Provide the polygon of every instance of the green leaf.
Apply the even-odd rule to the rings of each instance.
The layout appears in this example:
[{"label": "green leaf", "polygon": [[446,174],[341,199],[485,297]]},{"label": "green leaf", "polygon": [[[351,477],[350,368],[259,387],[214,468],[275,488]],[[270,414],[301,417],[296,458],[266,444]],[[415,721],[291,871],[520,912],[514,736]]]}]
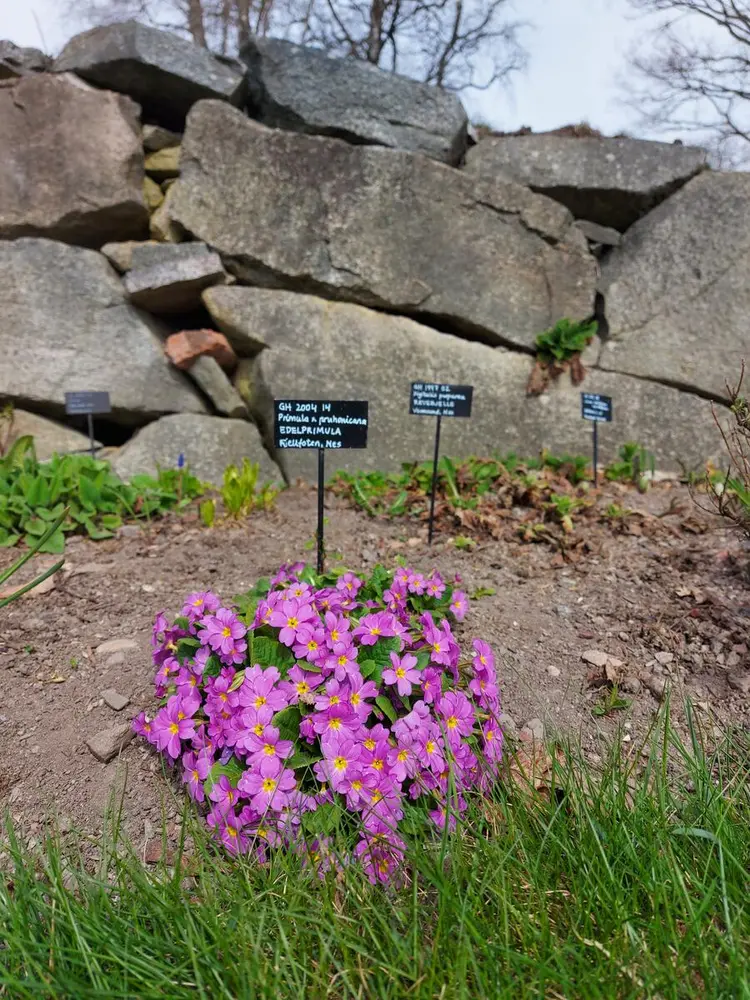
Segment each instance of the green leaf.
[{"label": "green leaf", "polygon": [[365,647],[367,650],[367,659],[375,662],[379,667],[391,666],[390,652],[398,652],[401,646],[401,642],[399,638],[394,636],[380,639],[373,645],[369,647]]},{"label": "green leaf", "polygon": [[192,658],[201,644],[199,640],[192,638],[181,638],[177,643],[176,658],[181,665],[188,659]]},{"label": "green leaf", "polygon": [[360,672],[365,680],[373,680],[379,687],[382,682],[382,673],[383,667],[372,660],[369,659],[359,663]]},{"label": "green leaf", "polygon": [[211,654],[208,659],[204,668],[202,676],[205,678],[216,678],[220,673],[222,668],[222,664],[219,658],[215,654]]},{"label": "green leaf", "polygon": [[323,755],[319,753],[310,753],[305,751],[299,750],[285,762],[286,766],[294,770],[309,766],[323,759]]},{"label": "green leaf", "polygon": [[416,669],[422,671],[426,669],[430,662],[430,651],[423,649],[416,653],[417,661]]},{"label": "green leaf", "polygon": [[272,724],[278,728],[281,738],[296,742],[299,737],[299,729],[302,718],[302,714],[297,706],[289,706],[274,715]]},{"label": "green leaf", "polygon": [[319,836],[325,836],[331,834],[340,824],[343,817],[343,811],[339,803],[327,803],[320,806],[313,812],[306,812],[302,818],[302,825],[306,832]]},{"label": "green leaf", "polygon": [[236,787],[239,780],[246,769],[239,760],[233,756],[224,765],[217,762],[212,766],[204,782],[204,790],[208,793],[219,780],[222,776],[226,776],[229,780],[232,786]]},{"label": "green leaf", "polygon": [[253,639],[252,646],[252,665],[258,664],[262,667],[276,666],[283,675],[296,661],[292,650],[278,641],[278,640],[256,635]]},{"label": "green leaf", "polygon": [[16,545],[21,536],[18,534],[9,532],[6,528],[0,528],[0,547],[9,548]]},{"label": "green leaf", "polygon": [[105,513],[100,518],[102,526],[108,530],[114,532],[122,525],[122,518],[119,514],[111,513]]},{"label": "green leaf", "polygon": [[65,539],[63,531],[59,528],[39,547],[38,552],[45,553],[60,554],[64,552],[65,546]]},{"label": "green leaf", "polygon": [[201,521],[205,527],[209,528],[213,527],[215,521],[216,507],[216,502],[212,498],[201,503],[199,507],[199,512]]},{"label": "green leaf", "polygon": [[101,496],[100,492],[96,487],[95,483],[86,476],[81,476],[79,480],[79,495],[82,506],[87,510],[96,512]]},{"label": "green leaf", "polygon": [[37,517],[33,517],[23,522],[22,526],[27,535],[40,537],[44,535],[49,528],[49,524]]},{"label": "green leaf", "polygon": [[386,695],[378,695],[375,700],[377,706],[387,717],[392,723],[396,723],[397,717],[396,711],[390,700]]}]

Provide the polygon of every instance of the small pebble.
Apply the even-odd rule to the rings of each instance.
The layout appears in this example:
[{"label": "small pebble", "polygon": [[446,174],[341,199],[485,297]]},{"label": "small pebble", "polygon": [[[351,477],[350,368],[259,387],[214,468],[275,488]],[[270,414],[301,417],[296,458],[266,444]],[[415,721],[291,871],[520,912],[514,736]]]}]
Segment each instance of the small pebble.
[{"label": "small pebble", "polygon": [[674,661],[674,653],[667,651],[659,651],[654,654],[655,659],[662,665],[668,665]]},{"label": "small pebble", "polygon": [[101,697],[106,704],[113,710],[118,712],[122,710],[131,702],[129,697],[121,694],[112,688],[108,688],[101,693]]},{"label": "small pebble", "polygon": [[750,694],[750,672],[742,674],[737,673],[729,675],[727,679],[729,686],[745,695]]},{"label": "small pebble", "polygon": [[560,676],[561,670],[557,667],[553,665],[547,666],[547,672],[550,676],[555,678]]},{"label": "small pebble", "polygon": [[609,659],[609,655],[604,651],[596,649],[590,649],[581,653],[581,659],[586,662],[594,666],[601,668],[605,667]]},{"label": "small pebble", "polygon": [[114,638],[106,641],[97,646],[95,651],[97,656],[102,656],[137,649],[138,645],[135,640],[128,638]]}]

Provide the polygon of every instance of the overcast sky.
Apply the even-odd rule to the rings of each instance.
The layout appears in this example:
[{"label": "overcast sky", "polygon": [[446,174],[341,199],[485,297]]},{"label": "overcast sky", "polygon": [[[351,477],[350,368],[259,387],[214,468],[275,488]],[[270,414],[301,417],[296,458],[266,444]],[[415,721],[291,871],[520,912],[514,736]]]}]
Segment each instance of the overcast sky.
[{"label": "overcast sky", "polygon": [[[633,125],[633,113],[619,104],[618,73],[624,73],[626,53],[644,27],[643,19],[635,19],[625,0],[515,0],[519,15],[536,25],[524,35],[530,57],[528,70],[516,76],[511,91],[462,95],[473,119],[480,118],[499,128],[511,130],[526,124],[539,131],[585,120],[609,135]],[[0,37],[7,37],[18,44],[42,47],[53,53],[58,51],[72,31],[61,23],[59,0],[0,0]]]}]

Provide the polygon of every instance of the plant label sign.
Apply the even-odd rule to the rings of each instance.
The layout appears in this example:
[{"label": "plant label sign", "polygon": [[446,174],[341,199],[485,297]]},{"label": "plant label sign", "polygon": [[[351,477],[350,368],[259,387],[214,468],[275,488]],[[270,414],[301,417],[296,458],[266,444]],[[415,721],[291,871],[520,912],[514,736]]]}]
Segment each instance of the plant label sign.
[{"label": "plant label sign", "polygon": [[467,418],[471,416],[473,386],[446,384],[438,384],[422,382],[411,382],[410,415],[418,415],[440,417],[462,417]]},{"label": "plant label sign", "polygon": [[77,391],[65,393],[65,412],[69,415],[81,415],[111,413],[111,406],[109,393],[104,391]]},{"label": "plant label sign", "polygon": [[593,393],[584,393],[581,394],[582,417],[587,420],[598,422],[611,422],[613,409],[611,397]]},{"label": "plant label sign", "polygon": [[277,449],[363,449],[367,447],[368,418],[368,401],[343,401],[299,400],[274,400],[274,444]]}]

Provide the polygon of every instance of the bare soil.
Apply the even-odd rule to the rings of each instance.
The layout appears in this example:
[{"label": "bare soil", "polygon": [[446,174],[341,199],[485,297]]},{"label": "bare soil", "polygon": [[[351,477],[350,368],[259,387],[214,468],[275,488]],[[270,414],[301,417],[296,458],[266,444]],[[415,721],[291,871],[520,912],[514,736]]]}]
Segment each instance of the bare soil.
[{"label": "bare soil", "polygon": [[[593,763],[599,761],[618,726],[625,732],[623,752],[635,755],[658,710],[662,688],[670,689],[677,726],[684,725],[682,697],[689,694],[705,727],[750,724],[750,579],[746,573],[750,554],[741,538],[695,510],[684,486],[662,482],[643,495],[610,484],[611,499],[643,511],[624,531],[596,519],[587,522],[585,542],[570,559],[549,545],[503,539],[481,541],[473,551],[457,551],[445,527],[430,550],[421,523],[373,519],[329,495],[327,534],[328,549],[351,567],[366,570],[379,561],[392,566],[400,555],[424,572],[436,568],[448,578],[459,572],[464,589],[493,588],[494,595],[473,601],[459,638],[484,637],[498,654],[509,729],[541,718],[549,735],[566,734],[580,740]],[[227,600],[290,559],[314,559],[315,492],[298,486],[279,497],[276,510],[236,526],[204,529],[193,514],[147,527],[127,526],[116,539],[95,543],[79,538],[69,539],[66,566],[49,592],[35,593],[0,612],[0,803],[29,838],[38,837],[48,819],[95,839],[101,832],[105,811],[112,801],[121,802],[124,830],[148,858],[164,815],[173,825],[183,807],[154,753],[136,738],[111,763],[101,764],[87,748],[87,739],[154,706],[149,640],[152,621],[159,611],[176,614],[188,591],[211,588]],[[601,718],[594,714],[614,679],[630,705]],[[127,707],[116,713],[100,696],[109,687],[131,699]],[[97,647],[112,639],[133,639],[135,648],[97,654]],[[590,649],[608,653],[615,661],[599,668],[581,658]],[[16,554],[3,552],[0,565],[7,565]]]}]

